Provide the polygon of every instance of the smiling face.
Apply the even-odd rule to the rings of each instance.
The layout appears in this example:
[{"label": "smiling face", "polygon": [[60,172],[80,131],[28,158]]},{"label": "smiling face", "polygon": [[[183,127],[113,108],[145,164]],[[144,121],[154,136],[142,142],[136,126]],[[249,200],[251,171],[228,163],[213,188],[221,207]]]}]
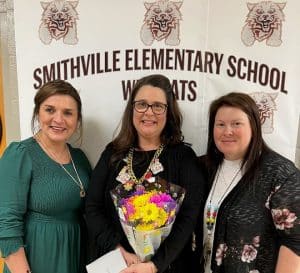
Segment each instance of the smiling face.
[{"label": "smiling face", "polygon": [[64,144],[73,134],[77,127],[78,121],[78,110],[77,103],[74,98],[68,95],[52,95],[45,100],[40,106],[38,113],[38,117],[40,128],[40,135],[43,139],[43,141],[48,142],[59,144],[59,143]]},{"label": "smiling face", "polygon": [[[153,113],[152,108],[148,107],[147,111],[143,113],[140,113],[133,109],[133,124],[137,132],[140,148],[145,144],[150,145],[148,144],[155,146],[160,144],[160,137],[161,133],[165,127],[166,121],[167,110],[163,113],[159,115]],[[133,101],[143,101],[150,105],[157,103],[167,104],[166,97],[164,91],[160,88],[149,85],[143,85],[138,91]]]},{"label": "smiling face", "polygon": [[214,141],[219,151],[223,153],[226,159],[231,160],[243,159],[248,149],[250,142],[251,142],[252,132],[249,120],[247,114],[240,109],[235,107],[221,106],[217,112],[215,118],[213,133],[214,137]]}]

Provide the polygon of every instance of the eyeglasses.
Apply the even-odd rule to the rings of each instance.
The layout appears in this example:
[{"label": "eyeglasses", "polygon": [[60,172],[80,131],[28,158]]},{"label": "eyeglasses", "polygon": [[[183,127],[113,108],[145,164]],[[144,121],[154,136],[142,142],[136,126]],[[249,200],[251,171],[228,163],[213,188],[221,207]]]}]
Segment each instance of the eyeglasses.
[{"label": "eyeglasses", "polygon": [[163,103],[156,102],[152,104],[148,104],[148,103],[142,100],[140,101],[135,101],[133,102],[133,106],[136,111],[140,113],[144,113],[147,111],[149,107],[151,108],[153,113],[158,115],[163,114],[166,110],[168,106],[167,104],[163,104]]}]

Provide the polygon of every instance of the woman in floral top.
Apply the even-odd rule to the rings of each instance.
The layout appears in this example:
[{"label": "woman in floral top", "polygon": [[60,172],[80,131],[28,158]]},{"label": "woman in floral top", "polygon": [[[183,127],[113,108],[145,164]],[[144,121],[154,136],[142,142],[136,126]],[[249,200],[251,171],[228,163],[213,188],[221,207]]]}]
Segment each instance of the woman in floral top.
[{"label": "woman in floral top", "polygon": [[[199,224],[197,231],[199,236],[196,253],[202,253],[202,227],[204,238],[204,247],[201,262],[201,268],[205,268],[205,273],[275,273],[293,273],[300,272],[300,173],[293,163],[270,149],[263,140],[259,112],[257,106],[250,96],[240,93],[231,93],[214,100],[210,107],[207,155],[200,158],[206,169],[210,188],[204,211],[204,225]],[[203,223],[201,218],[198,223]]]}]

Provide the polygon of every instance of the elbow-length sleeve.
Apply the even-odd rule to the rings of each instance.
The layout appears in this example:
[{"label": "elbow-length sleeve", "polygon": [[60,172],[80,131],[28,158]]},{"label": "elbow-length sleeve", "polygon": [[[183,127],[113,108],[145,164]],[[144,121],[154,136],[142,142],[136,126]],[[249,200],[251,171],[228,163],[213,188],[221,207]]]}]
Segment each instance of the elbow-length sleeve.
[{"label": "elbow-length sleeve", "polygon": [[277,183],[274,188],[272,193],[270,194],[267,207],[269,206],[270,211],[272,215],[273,221],[279,237],[279,241],[280,245],[284,245],[290,249],[300,257],[300,171],[290,162],[285,162],[282,164],[278,165],[278,174]]},{"label": "elbow-length sleeve", "polygon": [[162,244],[152,259],[159,272],[164,272],[171,263],[175,261],[175,259],[182,259],[184,255],[183,255],[182,251],[191,237],[193,231],[196,223],[199,212],[202,211],[202,207],[204,202],[204,178],[196,155],[190,147],[183,145],[173,156],[172,154],[168,164],[168,169],[170,180],[169,182],[174,182],[184,187],[186,191],[186,194],[182,205],[177,216],[171,231],[169,235]]},{"label": "elbow-length sleeve", "polygon": [[112,211],[108,203],[112,203],[109,191],[110,184],[108,185],[111,181],[112,170],[109,166],[109,162],[111,154],[111,149],[106,149],[102,154],[92,173],[86,200],[86,217],[90,244],[92,244],[91,257],[92,260],[115,248],[119,243],[122,236],[120,232],[115,228],[116,224],[113,220],[114,211]]},{"label": "elbow-length sleeve", "polygon": [[0,250],[3,257],[6,257],[12,253],[17,251],[20,247],[24,246],[23,238],[24,232],[24,225],[23,221],[27,208],[27,200],[30,187],[32,164],[31,158],[26,150],[26,147],[19,143],[12,143],[7,148],[0,160]]}]

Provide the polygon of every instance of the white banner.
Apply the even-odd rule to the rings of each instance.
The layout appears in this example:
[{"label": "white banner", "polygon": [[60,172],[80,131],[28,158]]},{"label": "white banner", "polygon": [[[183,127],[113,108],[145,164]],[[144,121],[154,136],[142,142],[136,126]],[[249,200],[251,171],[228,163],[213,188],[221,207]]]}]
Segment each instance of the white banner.
[{"label": "white banner", "polygon": [[67,80],[79,90],[83,103],[84,130],[83,147],[92,163],[96,162],[105,145],[112,140],[113,134],[119,123],[128,97],[134,81],[143,76],[154,73],[162,73],[171,79],[177,98],[184,115],[183,131],[186,141],[191,143],[198,154],[204,154],[207,140],[207,115],[209,103],[217,97],[231,91],[239,91],[253,95],[262,109],[262,119],[265,139],[270,146],[294,161],[299,121],[300,101],[299,90],[300,82],[299,77],[300,71],[299,62],[300,43],[299,26],[300,3],[295,0],[287,2],[259,1],[254,2],[230,0],[224,2],[216,0],[152,1],[147,2],[138,0],[123,1],[111,0],[68,1],[62,0],[50,1],[14,0],[18,80],[21,120],[21,138],[31,136],[30,123],[33,107],[33,98],[36,91],[44,82],[59,78]]}]

